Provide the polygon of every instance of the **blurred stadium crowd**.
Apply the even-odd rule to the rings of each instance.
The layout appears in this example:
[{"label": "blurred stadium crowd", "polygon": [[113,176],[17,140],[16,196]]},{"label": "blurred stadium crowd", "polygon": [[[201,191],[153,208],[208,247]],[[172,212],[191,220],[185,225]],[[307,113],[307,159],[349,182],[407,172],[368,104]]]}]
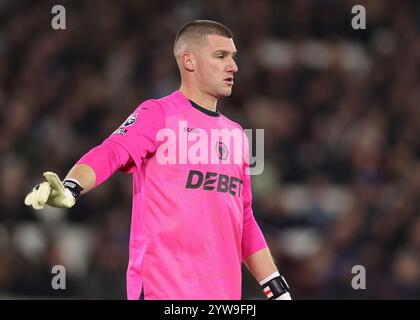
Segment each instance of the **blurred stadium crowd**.
[{"label": "blurred stadium crowd", "polygon": [[[220,102],[220,111],[246,128],[265,128],[265,169],[263,174],[253,177],[254,213],[267,238],[275,259],[292,288],[292,297],[300,299],[420,299],[420,4],[415,1],[336,1],[326,0],[270,1],[266,0],[226,1],[155,1],[123,0],[60,1],[67,13],[67,30],[53,30],[50,25],[52,1],[2,0],[0,7],[0,298],[36,297],[98,299],[124,299],[131,206],[131,178],[120,172],[79,201],[73,209],[67,211],[50,208],[40,213],[24,207],[23,199],[32,186],[40,182],[44,171],[55,171],[63,178],[78,159],[118,127],[142,100],[169,94],[179,86],[178,72],[172,54],[172,45],[177,29],[189,20],[200,18],[214,19],[232,28],[239,53],[239,70],[232,97]],[[365,5],[367,13],[367,30],[353,30],[351,8],[357,4]],[[65,265],[67,290],[51,290],[52,265]],[[245,268],[243,299],[263,299],[260,289]],[[366,271],[366,290],[354,290],[351,285],[354,265],[363,265]]]}]

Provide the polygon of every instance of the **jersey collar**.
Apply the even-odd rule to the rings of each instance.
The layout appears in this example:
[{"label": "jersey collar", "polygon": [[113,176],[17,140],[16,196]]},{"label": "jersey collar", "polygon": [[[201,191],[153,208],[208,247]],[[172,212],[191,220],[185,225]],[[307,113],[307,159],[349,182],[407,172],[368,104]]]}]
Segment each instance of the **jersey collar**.
[{"label": "jersey collar", "polygon": [[193,101],[188,99],[188,100],[194,108],[210,116],[215,117],[219,117],[220,115],[219,111],[218,110],[214,111],[209,110],[199,105]]}]

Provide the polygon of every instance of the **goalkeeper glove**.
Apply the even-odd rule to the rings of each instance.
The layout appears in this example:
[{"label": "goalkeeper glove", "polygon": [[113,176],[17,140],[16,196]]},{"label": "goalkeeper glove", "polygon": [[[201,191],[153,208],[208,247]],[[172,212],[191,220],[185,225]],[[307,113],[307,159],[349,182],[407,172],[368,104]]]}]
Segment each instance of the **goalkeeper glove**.
[{"label": "goalkeeper glove", "polygon": [[43,209],[45,204],[46,204],[52,207],[65,208],[72,208],[80,195],[83,189],[79,183],[79,182],[73,179],[69,179],[61,182],[57,174],[50,172],[44,172],[44,176],[47,181],[35,186],[31,193],[28,194],[25,199],[25,205],[30,206],[37,210]]},{"label": "goalkeeper glove", "polygon": [[273,274],[263,280],[259,282],[264,293],[268,300],[292,300],[290,294],[289,287],[283,276],[280,275],[279,272],[274,272]]}]

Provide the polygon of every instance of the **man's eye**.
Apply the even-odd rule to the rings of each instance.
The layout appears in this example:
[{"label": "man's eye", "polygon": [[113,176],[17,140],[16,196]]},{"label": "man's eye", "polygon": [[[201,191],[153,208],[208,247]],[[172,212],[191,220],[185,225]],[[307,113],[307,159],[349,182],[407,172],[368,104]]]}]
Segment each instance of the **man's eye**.
[{"label": "man's eye", "polygon": [[218,58],[224,58],[224,56],[223,55],[219,55],[219,56],[216,57]]}]

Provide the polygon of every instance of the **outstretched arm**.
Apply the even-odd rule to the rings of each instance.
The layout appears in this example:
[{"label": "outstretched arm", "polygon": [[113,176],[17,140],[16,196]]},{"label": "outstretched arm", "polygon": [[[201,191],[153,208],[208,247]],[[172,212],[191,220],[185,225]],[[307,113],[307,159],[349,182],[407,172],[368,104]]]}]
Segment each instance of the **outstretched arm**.
[{"label": "outstretched arm", "polygon": [[[138,107],[134,113],[126,120],[122,126],[118,129],[100,145],[92,149],[81,158],[69,172],[63,182],[54,172],[44,172],[45,181],[35,187],[25,198],[25,204],[38,210],[44,208],[45,204],[55,207],[65,208],[69,208],[73,206],[80,195],[88,192],[103,182],[117,170],[121,170],[127,172],[135,172],[135,168],[140,168],[143,159],[150,153],[155,151],[157,147],[156,136],[157,131],[163,127],[165,119],[164,111],[159,104],[148,101]],[[143,106],[147,104],[148,108]]]},{"label": "outstretched arm", "polygon": [[45,172],[44,175],[46,181],[36,186],[25,198],[25,204],[38,210],[43,209],[45,204],[53,207],[66,208],[71,208],[82,194],[85,194],[104,181],[116,171],[121,168],[130,163],[131,158],[129,154],[122,146],[117,143],[109,141],[105,141],[104,143],[94,148],[82,157],[69,172],[63,182],[59,179],[58,175],[52,172]]},{"label": "outstretched arm", "polygon": [[82,188],[81,194],[84,194],[92,190],[95,185],[96,179],[96,175],[94,170],[87,164],[76,164],[69,172],[65,178],[65,180],[74,180],[78,181]]}]

